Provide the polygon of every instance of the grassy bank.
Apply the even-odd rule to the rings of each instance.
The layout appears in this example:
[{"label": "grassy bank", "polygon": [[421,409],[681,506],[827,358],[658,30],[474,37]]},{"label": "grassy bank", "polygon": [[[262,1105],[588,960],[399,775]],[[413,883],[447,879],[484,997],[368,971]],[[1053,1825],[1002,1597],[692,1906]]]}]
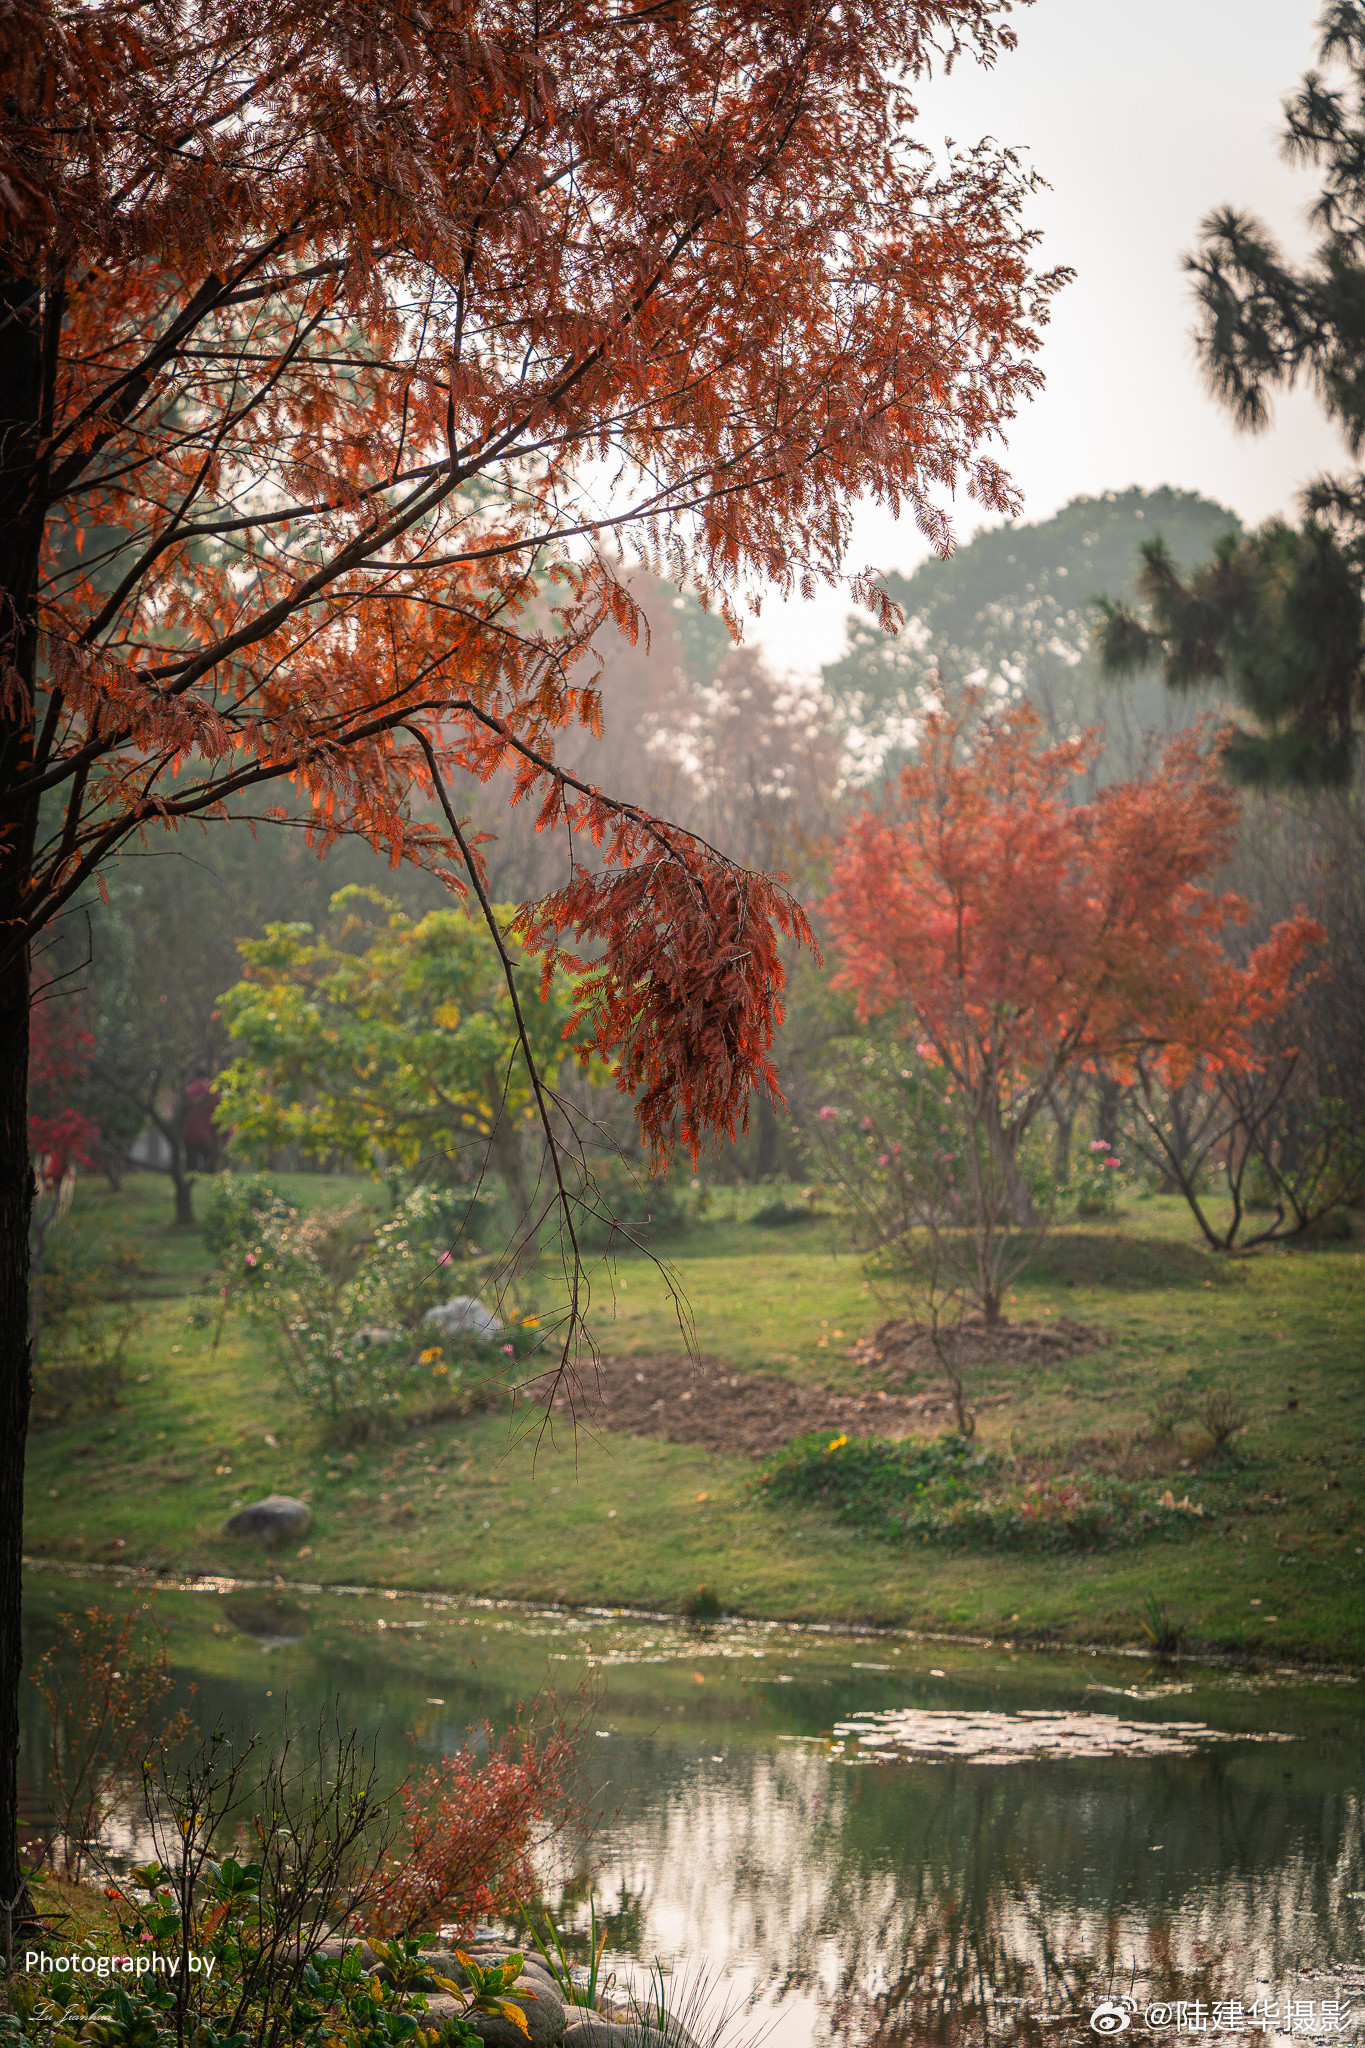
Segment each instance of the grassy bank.
[{"label": "grassy bank", "polygon": [[[144,1262],[138,1326],[120,1405],[35,1431],[29,1448],[28,1545],[32,1557],[409,1587],[675,1609],[704,1581],[734,1610],[758,1615],[876,1623],[1063,1641],[1134,1641],[1153,1597],[1193,1645],[1342,1662],[1365,1657],[1365,1267],[1360,1240],[1228,1261],[1208,1257],[1177,1201],[1134,1201],[1114,1223],[1056,1230],[1008,1306],[1012,1319],[1066,1317],[1103,1327],[1110,1341],[1084,1356],[987,1372],[978,1388],[982,1445],[1020,1457],[1083,1458],[1149,1433],[1161,1397],[1228,1387],[1247,1423],[1215,1470],[1173,1464],[1176,1487],[1198,1480],[1209,1510],[1190,1540],[1083,1554],[1019,1555],[888,1544],[811,1507],[773,1507],[757,1495],[751,1461],[661,1440],[586,1430],[536,1437],[494,1414],[444,1421],[345,1451],[284,1394],[254,1332],[230,1322],[217,1345],[187,1312],[209,1263],[199,1238],[168,1229],[165,1184],[142,1176],[117,1195],[82,1189],[80,1228],[135,1242]],[[733,1365],[866,1394],[890,1383],[846,1355],[885,1315],[828,1222],[766,1230],[745,1219],[763,1197],[720,1192],[711,1215],[668,1248],[702,1351]],[[638,1256],[595,1274],[594,1327],[604,1350],[641,1354],[680,1347],[676,1316],[660,1271]],[[273,1557],[220,1537],[219,1524],[234,1505],[273,1490],[308,1498],[315,1517],[307,1544]],[[345,1199],[355,1182],[292,1183],[309,1200]]]}]

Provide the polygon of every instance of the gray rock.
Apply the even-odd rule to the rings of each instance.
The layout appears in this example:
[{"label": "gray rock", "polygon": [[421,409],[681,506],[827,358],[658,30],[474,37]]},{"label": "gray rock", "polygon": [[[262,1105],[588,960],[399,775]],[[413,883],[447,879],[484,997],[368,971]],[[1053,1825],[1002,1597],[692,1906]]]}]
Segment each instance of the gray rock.
[{"label": "gray rock", "polygon": [[311,1509],[307,1503],[291,1497],[272,1494],[233,1513],[222,1524],[221,1534],[236,1538],[256,1538],[269,1545],[282,1543],[306,1536],[311,1525]]},{"label": "gray rock", "polygon": [[628,2025],[609,2020],[587,2009],[574,2009],[569,2015],[561,2048],[642,2048],[642,2039],[645,2031],[637,2025]]},{"label": "gray rock", "polygon": [[[543,1994],[538,1983],[527,1986],[537,1994],[532,2000],[520,2001],[527,2023],[531,2048],[557,2048],[565,2033],[567,2012],[557,1996]],[[499,2015],[468,2011],[464,2016],[466,2022],[490,2048],[527,2048],[526,2036],[510,2021]]]},{"label": "gray rock", "polygon": [[470,1333],[479,1337],[493,1337],[502,1330],[503,1324],[500,1318],[474,1297],[461,1296],[428,1311],[424,1320],[435,1325],[443,1337],[452,1337],[459,1334]]},{"label": "gray rock", "polygon": [[362,1969],[368,1972],[377,1965],[378,1959],[368,1943],[345,1935],[326,1936],[311,1952],[321,1960],[333,1962],[342,1961],[351,1949],[360,1948]]},{"label": "gray rock", "polygon": [[[504,1963],[513,1955],[523,1956],[523,1967],[514,1981],[514,1986],[523,1985],[535,1992],[537,2000],[549,1999],[564,2003],[559,1988],[544,1962],[533,1950],[528,1956],[524,1948],[499,1942],[460,1945],[480,1966],[486,1968]],[[424,1964],[434,1973],[461,1984],[467,1981],[466,1974],[454,1950],[431,1949],[421,1951]]]},{"label": "gray rock", "polygon": [[570,2011],[562,2048],[700,2048],[700,2044],[678,2019],[671,2016],[663,2033],[619,2004],[603,2014],[579,2008]]}]

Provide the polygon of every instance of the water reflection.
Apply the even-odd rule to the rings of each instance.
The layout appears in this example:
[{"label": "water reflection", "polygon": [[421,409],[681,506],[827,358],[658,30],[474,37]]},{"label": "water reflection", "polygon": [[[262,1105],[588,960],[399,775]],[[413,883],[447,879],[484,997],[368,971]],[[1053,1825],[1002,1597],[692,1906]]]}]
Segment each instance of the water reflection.
[{"label": "water reflection", "polygon": [[[773,2046],[1033,2036],[1052,2021],[1087,2029],[1093,2002],[1114,1989],[1206,2001],[1348,1982],[1362,1952],[1365,1842],[1361,1805],[1362,1688],[1287,1674],[1148,1674],[1116,1660],[1033,1658],[761,1628],[690,1632],[653,1620],[547,1614],[434,1600],[339,1600],[292,1591],[286,1596],[173,1597],[162,1602],[178,1673],[199,1683],[198,1715],[272,1730],[308,1723],[337,1694],[395,1782],[413,1755],[453,1750],[483,1714],[498,1722],[549,1673],[565,1692],[583,1676],[597,1688],[586,1757],[607,1816],[594,1846],[597,1898],[607,1909],[617,1967],[702,1958],[776,2017]],[[44,1796],[43,1745],[31,1720],[25,1733],[26,1792],[36,1808]],[[38,1587],[30,1609],[35,1651],[70,1592]],[[137,1851],[127,1812],[116,1823],[117,1847]]]}]

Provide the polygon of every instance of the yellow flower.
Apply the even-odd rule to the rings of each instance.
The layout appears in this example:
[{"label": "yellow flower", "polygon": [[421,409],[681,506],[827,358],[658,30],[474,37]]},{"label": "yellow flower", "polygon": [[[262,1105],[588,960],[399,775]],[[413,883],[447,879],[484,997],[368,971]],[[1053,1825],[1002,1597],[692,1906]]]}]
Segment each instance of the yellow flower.
[{"label": "yellow flower", "polygon": [[526,1316],[523,1320],[523,1327],[529,1329],[533,1329],[539,1326],[540,1317],[534,1316]]},{"label": "yellow flower", "polygon": [[841,1434],[832,1440],[828,1446],[826,1455],[833,1452],[847,1443],[848,1439],[847,1434]]},{"label": "yellow flower", "polygon": [[448,1376],[450,1367],[444,1362],[436,1364],[433,1368],[433,1376]]},{"label": "yellow flower", "polygon": [[421,1352],[419,1362],[425,1365],[441,1359],[442,1355],[441,1347],[429,1347]]}]

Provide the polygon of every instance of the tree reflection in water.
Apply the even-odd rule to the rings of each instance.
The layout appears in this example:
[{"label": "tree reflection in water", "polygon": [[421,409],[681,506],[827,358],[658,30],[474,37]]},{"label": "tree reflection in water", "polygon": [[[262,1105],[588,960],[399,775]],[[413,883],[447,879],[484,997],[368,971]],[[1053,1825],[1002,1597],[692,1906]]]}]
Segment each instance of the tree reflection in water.
[{"label": "tree reflection in water", "polygon": [[854,1769],[811,1749],[728,1759],[724,1774],[690,1769],[682,1758],[638,1745],[629,1798],[606,1845],[604,1878],[640,1898],[641,1952],[699,1953],[745,1974],[765,2004],[818,2006],[818,2032],[838,2042],[1027,2038],[1073,2021],[1089,2040],[1088,2014],[1102,1996],[1250,2001],[1306,1967],[1328,1971],[1360,1954],[1365,1866],[1360,1798],[1339,1786],[1296,1790],[1265,1751],[1224,1750],[1159,1762],[1021,1764],[1006,1769],[916,1764]]},{"label": "tree reflection in water", "polygon": [[[303,1624],[280,1595],[265,1612],[169,1595],[164,1604],[183,1631],[182,1677],[196,1676],[200,1718],[256,1728],[311,1725],[338,1695],[377,1749],[385,1780],[465,1742],[471,1722],[501,1723],[544,1679],[550,1654],[557,1684],[576,1684],[590,1643],[602,1700],[589,1760],[608,1817],[591,1848],[591,1884],[619,1974],[656,1958],[711,1972],[775,2017],[767,2048],[1020,2040],[1084,2033],[1097,1998],[1130,1990],[1141,1999],[1283,1997],[1299,1969],[1342,1979],[1365,1950],[1359,1686],[1307,1678],[1183,1672],[1179,1684],[1153,1684],[1122,1663],[906,1648],[904,1665],[863,1666],[867,1645],[807,1633],[789,1640],[758,1630],[681,1631],[672,1624],[407,1603],[402,1626],[431,1639],[396,1638],[396,1607],[378,1601],[312,1602]],[[942,1716],[1119,1713],[1127,1719],[1245,1731],[1261,1740],[1216,1740],[1181,1754],[1029,1758],[996,1767],[954,1759],[857,1763],[831,1729],[913,1707]],[[20,1767],[28,1812],[47,1808],[43,1735],[29,1712]],[[126,1860],[141,1853],[132,1806],[112,1822],[108,1847]],[[69,1593],[30,1608],[31,1655]],[[586,1884],[554,1903],[561,1924],[587,1923]]]}]

